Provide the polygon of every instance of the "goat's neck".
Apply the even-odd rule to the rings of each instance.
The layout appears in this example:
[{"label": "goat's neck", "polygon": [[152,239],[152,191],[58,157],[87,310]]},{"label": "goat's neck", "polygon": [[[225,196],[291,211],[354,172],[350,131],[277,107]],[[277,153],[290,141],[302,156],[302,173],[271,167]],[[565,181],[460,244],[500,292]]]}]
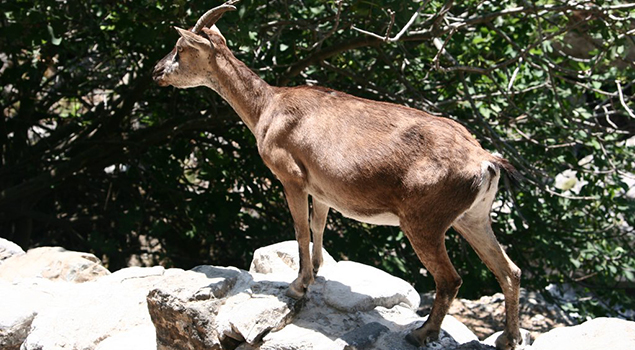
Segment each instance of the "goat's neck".
[{"label": "goat's neck", "polygon": [[266,109],[273,95],[273,88],[252,71],[243,63],[236,58],[227,48],[218,53],[212,79],[211,78],[208,86],[221,95],[231,106],[251,131],[254,132],[259,121],[261,113]]}]

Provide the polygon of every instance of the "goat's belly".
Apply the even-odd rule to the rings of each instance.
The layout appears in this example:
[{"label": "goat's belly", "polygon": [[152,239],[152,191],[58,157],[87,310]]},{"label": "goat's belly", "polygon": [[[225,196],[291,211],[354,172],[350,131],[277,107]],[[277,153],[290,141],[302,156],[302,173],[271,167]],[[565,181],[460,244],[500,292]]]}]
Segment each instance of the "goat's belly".
[{"label": "goat's belly", "polygon": [[399,220],[398,216],[394,215],[393,213],[387,212],[368,216],[355,213],[348,213],[334,208],[338,211],[344,216],[350,218],[354,219],[358,221],[370,224],[376,225],[399,226]]},{"label": "goat's belly", "polygon": [[345,217],[353,219],[357,221],[370,224],[377,225],[399,226],[399,217],[391,212],[384,212],[369,214],[362,213],[351,210],[346,209],[342,209],[341,206],[335,205],[326,201],[322,201],[330,207],[341,213]]},{"label": "goat's belly", "polygon": [[393,213],[387,210],[374,207],[365,207],[364,202],[373,202],[371,200],[360,198],[353,203],[350,202],[350,198],[333,195],[338,193],[336,189],[329,188],[327,192],[323,188],[315,186],[308,186],[308,193],[314,198],[340,213],[345,217],[353,219],[360,222],[377,225],[400,226],[399,217]]}]

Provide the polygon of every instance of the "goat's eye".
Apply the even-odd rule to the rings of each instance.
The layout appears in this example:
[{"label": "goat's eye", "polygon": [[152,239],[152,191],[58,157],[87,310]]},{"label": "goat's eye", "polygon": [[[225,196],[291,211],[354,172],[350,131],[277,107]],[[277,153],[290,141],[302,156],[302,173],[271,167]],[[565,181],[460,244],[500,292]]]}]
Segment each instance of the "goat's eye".
[{"label": "goat's eye", "polygon": [[181,46],[177,46],[177,49],[178,53],[184,52],[183,51],[183,47]]}]

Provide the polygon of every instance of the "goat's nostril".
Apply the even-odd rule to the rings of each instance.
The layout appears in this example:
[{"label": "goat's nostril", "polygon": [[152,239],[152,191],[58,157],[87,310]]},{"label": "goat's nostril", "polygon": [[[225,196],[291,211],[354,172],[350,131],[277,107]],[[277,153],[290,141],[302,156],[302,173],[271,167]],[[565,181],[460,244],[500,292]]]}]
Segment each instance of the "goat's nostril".
[{"label": "goat's nostril", "polygon": [[164,72],[164,71],[163,67],[156,67],[153,71],[152,75],[154,80],[156,80],[162,76]]}]

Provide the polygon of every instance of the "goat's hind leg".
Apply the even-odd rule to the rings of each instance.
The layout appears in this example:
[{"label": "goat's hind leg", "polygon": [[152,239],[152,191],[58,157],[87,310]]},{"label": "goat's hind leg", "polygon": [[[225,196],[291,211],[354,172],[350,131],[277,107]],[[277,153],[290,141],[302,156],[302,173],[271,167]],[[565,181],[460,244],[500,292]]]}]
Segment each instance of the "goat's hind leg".
[{"label": "goat's hind leg", "polygon": [[496,341],[496,348],[500,350],[508,350],[513,349],[522,342],[519,327],[519,296],[521,271],[509,258],[496,239],[492,229],[489,216],[491,206],[491,202],[484,201],[481,208],[477,207],[467,212],[453,224],[454,228],[466,239],[489,269],[496,276],[505,297],[506,325],[504,332]]},{"label": "goat's hind leg", "polygon": [[440,229],[432,229],[423,225],[413,225],[403,221],[401,226],[412,245],[417,255],[425,267],[433,275],[436,286],[436,294],[431,312],[426,322],[419,328],[412,331],[407,335],[406,340],[415,346],[419,346],[431,341],[437,340],[440,332],[441,324],[449,308],[457,293],[462,281],[451,262],[447,253],[444,240],[446,228]]}]

